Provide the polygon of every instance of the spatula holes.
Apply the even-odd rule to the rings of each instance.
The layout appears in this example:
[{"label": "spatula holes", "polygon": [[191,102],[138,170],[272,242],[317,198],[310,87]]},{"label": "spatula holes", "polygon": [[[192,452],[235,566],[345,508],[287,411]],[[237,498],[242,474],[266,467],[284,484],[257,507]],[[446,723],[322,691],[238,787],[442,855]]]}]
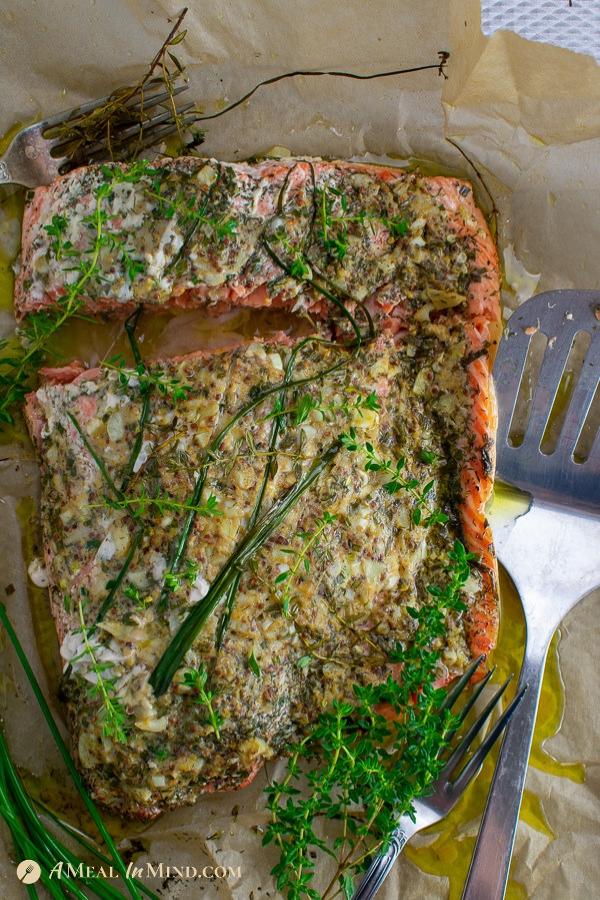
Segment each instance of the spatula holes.
[{"label": "spatula holes", "polygon": [[578,331],[574,337],[563,371],[560,381],[553,400],[540,445],[541,452],[548,456],[554,453],[557,447],[572,397],[583,366],[584,360],[591,343],[591,335],[585,331]]},{"label": "spatula holes", "polygon": [[508,436],[508,442],[511,447],[517,448],[522,445],[530,416],[534,392],[539,376],[549,338],[538,329],[532,334],[527,351],[527,355],[520,382]]},{"label": "spatula holes", "polygon": [[600,426],[600,383],[596,388],[594,396],[580,432],[573,453],[573,461],[579,465],[587,461],[592,451]]}]

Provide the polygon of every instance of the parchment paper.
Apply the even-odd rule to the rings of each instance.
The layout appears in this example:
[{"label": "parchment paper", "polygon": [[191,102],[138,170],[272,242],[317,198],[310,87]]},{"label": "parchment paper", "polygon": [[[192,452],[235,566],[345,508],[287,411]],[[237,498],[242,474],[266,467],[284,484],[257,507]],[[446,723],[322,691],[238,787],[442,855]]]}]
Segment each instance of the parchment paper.
[{"label": "parchment paper", "polygon": [[[484,176],[498,207],[501,248],[511,244],[529,272],[541,274],[539,289],[564,287],[597,288],[600,284],[600,165],[600,68],[589,58],[499,32],[487,41],[480,33],[478,0],[329,0],[328,4],[311,0],[217,0],[193,4],[186,20],[189,36],[177,52],[189,65],[193,93],[208,112],[238,97],[261,78],[294,68],[348,68],[364,72],[436,62],[438,50],[451,50],[447,82],[432,71],[370,82],[305,77],[266,88],[229,116],[207,123],[205,154],[237,160],[279,144],[298,154],[429,159],[472,177],[468,164],[444,138],[450,137],[466,151]],[[137,76],[168,31],[167,17],[179,12],[179,3],[162,0],[3,0],[0,15],[1,132],[18,120],[27,121],[99,95]],[[551,900],[578,900],[600,891],[599,819],[600,815],[600,722],[597,661],[599,593],[593,594],[571,614],[563,628],[560,655],[566,693],[566,711],[560,732],[547,746],[559,760],[585,762],[588,776],[583,785],[530,770],[528,785],[541,798],[555,841],[525,824],[519,827],[513,875],[526,892],[511,886],[509,896]],[[268,875],[275,855],[259,847],[261,780],[250,788],[237,794],[211,798],[162,818],[144,833],[149,858],[173,865],[187,862],[200,868],[204,861],[243,868],[240,881],[172,883],[169,896],[258,898],[278,896]],[[35,490],[35,466],[9,449],[0,464],[2,567],[0,594],[8,587],[6,603],[41,678],[21,552],[16,501]],[[39,714],[15,667],[14,678],[1,681],[9,742],[22,766],[37,775],[61,768]],[[424,874],[403,857],[380,896],[385,900],[447,897],[448,881]],[[8,899],[23,896],[5,849],[0,857],[0,893]],[[463,835],[474,835],[477,819],[464,823]],[[515,304],[515,294],[506,289],[505,305]]]}]

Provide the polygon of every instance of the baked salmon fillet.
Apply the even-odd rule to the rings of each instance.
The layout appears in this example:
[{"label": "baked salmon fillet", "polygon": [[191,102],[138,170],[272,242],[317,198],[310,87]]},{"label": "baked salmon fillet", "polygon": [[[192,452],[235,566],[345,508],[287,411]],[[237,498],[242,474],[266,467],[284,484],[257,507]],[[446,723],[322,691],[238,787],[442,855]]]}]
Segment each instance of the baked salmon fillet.
[{"label": "baked salmon fillet", "polygon": [[[495,412],[489,365],[500,322],[498,266],[493,243],[465,181],[409,175],[380,167],[293,160],[252,166],[169,160],[166,176],[143,174],[121,195],[108,198],[110,221],[146,247],[157,266],[157,240],[162,240],[160,270],[125,278],[111,246],[101,264],[108,280],[93,282],[85,303],[96,312],[139,304],[286,305],[298,313],[328,317],[327,293],[346,296],[358,316],[366,305],[377,322],[377,337],[351,353],[316,336],[299,344],[285,335],[131,368],[113,362],[92,370],[77,363],[43,372],[43,383],[28,398],[26,414],[42,472],[41,521],[50,600],[65,664],[63,687],[76,760],[96,799],[118,814],[148,819],[210,791],[240,788],[268,761],[305,734],[334,699],[352,699],[352,686],[402,675],[389,660],[394,646],[410,644],[415,628],[414,610],[427,603],[431,585],[443,588],[448,578],[448,551],[458,539],[477,557],[463,592],[465,610],[448,612],[438,671],[438,683],[446,683],[494,646],[498,626],[496,567],[485,508],[493,484]],[[83,222],[99,169],[73,173],[33,198],[18,295],[21,313],[59,302],[70,280],[58,246],[43,250],[44,226],[70,207]],[[232,604],[220,601],[201,627],[165,692],[157,696],[148,679],[183,622],[203,599],[262,511],[273,509],[318,470],[318,474],[240,571]],[[188,238],[148,211],[145,195],[131,201],[143,179],[154,177],[152,191],[162,197],[176,172],[186,204],[188,184],[216,204]],[[297,386],[282,394],[265,392],[287,380],[292,355]],[[293,267],[299,245],[310,274]],[[309,201],[317,184],[325,214]],[[63,226],[62,241],[82,241]],[[206,473],[203,491],[195,494],[200,472]],[[343,317],[334,321],[333,332],[344,332]],[[204,690],[195,676],[206,675]]]},{"label": "baked salmon fillet", "polygon": [[[487,295],[497,291],[498,273],[495,250],[468,183],[455,178],[431,177],[388,167],[338,161],[288,159],[247,164],[183,157],[151,165],[145,161],[128,167],[92,166],[71,172],[47,187],[37,188],[24,214],[20,268],[14,289],[17,316],[55,305],[79,276],[72,259],[90,250],[95,232],[94,216],[98,189],[110,182],[109,196],[103,203],[105,239],[94,276],[87,280],[83,297],[88,312],[127,312],[139,304],[155,308],[205,306],[217,312],[229,306],[286,307],[299,314],[327,310],[322,294],[303,275],[323,279],[388,319],[387,328],[399,328],[415,305],[427,304],[433,310],[460,304],[473,280],[485,276],[487,292],[480,305],[483,319],[497,321],[497,308],[491,311]],[[310,270],[302,273],[295,250],[305,249]]]}]

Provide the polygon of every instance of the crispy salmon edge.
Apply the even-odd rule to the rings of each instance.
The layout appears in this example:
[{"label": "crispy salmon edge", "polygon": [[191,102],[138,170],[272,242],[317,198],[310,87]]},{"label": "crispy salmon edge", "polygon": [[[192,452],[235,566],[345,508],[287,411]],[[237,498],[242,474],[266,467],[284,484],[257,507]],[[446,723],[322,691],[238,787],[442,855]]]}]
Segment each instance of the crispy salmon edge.
[{"label": "crispy salmon edge", "polygon": [[[470,345],[471,360],[467,368],[468,380],[471,393],[470,434],[472,438],[461,473],[461,497],[460,512],[464,542],[468,550],[477,555],[482,585],[476,602],[471,605],[466,616],[466,638],[473,658],[483,655],[487,659],[497,642],[500,618],[499,601],[498,564],[494,549],[493,537],[486,511],[493,494],[496,438],[498,419],[496,399],[492,375],[492,366],[502,329],[500,297],[500,268],[496,246],[482,212],[476,205],[471,185],[463,180],[438,177],[431,180],[432,190],[438,184],[445,207],[456,214],[459,222],[458,233],[470,236],[475,246],[474,268],[483,273],[479,280],[472,279],[468,291],[468,315],[466,329]],[[481,665],[474,679],[483,677],[485,668]]]}]

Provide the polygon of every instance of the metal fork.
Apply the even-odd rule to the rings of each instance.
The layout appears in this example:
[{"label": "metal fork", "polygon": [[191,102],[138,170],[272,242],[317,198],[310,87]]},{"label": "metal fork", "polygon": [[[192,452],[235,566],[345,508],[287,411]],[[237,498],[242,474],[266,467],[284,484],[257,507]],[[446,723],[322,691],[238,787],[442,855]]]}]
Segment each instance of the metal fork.
[{"label": "metal fork", "polygon": [[[451,811],[473,779],[479,772],[486,756],[510,719],[525,693],[526,687],[522,688],[496,722],[476,751],[456,775],[459,765],[465,761],[469,748],[497,706],[511,679],[509,678],[501,685],[451,752],[432,788],[430,795],[413,801],[414,819],[407,815],[399,817],[397,826],[393,833],[388,849],[374,858],[353,896],[353,900],[369,900],[374,897],[386,878],[403,848],[413,835],[443,819]],[[452,708],[483,659],[481,656],[474,661],[448,694],[441,710]],[[474,690],[460,712],[458,724],[448,738],[453,739],[493,674],[493,668]]]},{"label": "metal fork", "polygon": [[[525,649],[519,684],[528,684],[527,695],[513,719],[504,737],[462,900],[502,900],[505,893],[547,652],[553,633],[567,613],[600,583],[600,458],[600,439],[597,435],[586,460],[575,462],[574,453],[600,389],[600,291],[564,291],[545,292],[530,299],[510,318],[494,367],[499,413],[497,472],[498,478],[525,491],[532,497],[528,511],[515,520],[496,524],[491,508],[497,554],[519,591],[527,626]],[[511,427],[517,404],[523,383],[530,343],[537,331],[549,338],[531,401],[531,409],[521,444],[511,441]],[[542,452],[556,397],[561,397],[569,373],[568,362],[577,334],[587,333],[590,343],[570,398],[554,452]]]},{"label": "metal fork", "polygon": [[[81,117],[98,109],[113,97],[115,93],[57,114],[20,130],[14,137],[5,153],[0,159],[0,184],[16,183],[31,188],[49,184],[62,173],[78,163],[68,153],[69,141],[63,136],[53,136],[52,132],[60,126],[75,125]],[[150,147],[174,132],[177,128],[171,104],[171,97],[186,90],[189,85],[183,84],[173,88],[171,92],[161,89],[162,81],[150,81],[143,102],[143,122],[125,123],[115,129],[111,136],[111,146],[118,147],[120,153],[133,144],[139,149]],[[108,143],[98,142],[86,148],[86,159],[106,160],[109,156]],[[140,100],[132,100],[123,106],[134,114],[141,111]],[[147,111],[169,104],[168,109],[146,118]],[[177,111],[178,116],[184,114],[193,107],[193,102],[179,107]]]}]

